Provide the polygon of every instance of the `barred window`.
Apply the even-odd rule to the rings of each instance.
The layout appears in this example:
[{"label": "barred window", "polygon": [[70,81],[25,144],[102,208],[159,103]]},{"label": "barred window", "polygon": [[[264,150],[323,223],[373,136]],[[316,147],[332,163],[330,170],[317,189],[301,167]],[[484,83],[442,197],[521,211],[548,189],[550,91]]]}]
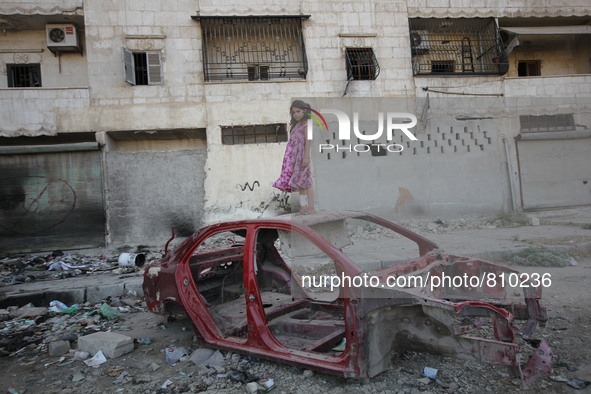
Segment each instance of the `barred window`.
[{"label": "barred window", "polygon": [[41,87],[41,73],[40,64],[6,64],[6,68],[8,80],[8,87]]},{"label": "barred window", "polygon": [[373,48],[347,48],[346,51],[347,79],[362,80],[375,80],[379,73],[379,65],[372,49]]},{"label": "barred window", "polygon": [[268,124],[266,125],[231,126],[222,126],[222,144],[226,145],[247,144],[263,143],[282,142],[287,141],[287,133],[285,124]]},{"label": "barred window", "polygon": [[503,50],[497,25],[494,18],[413,18],[409,20],[413,75],[502,75],[508,71],[508,63],[507,58]]},{"label": "barred window", "polygon": [[571,131],[576,129],[575,121],[573,114],[558,114],[554,115],[542,115],[538,116],[530,115],[520,115],[520,127],[522,132],[543,132],[566,131]]},{"label": "barred window", "polygon": [[282,17],[212,17],[194,16],[201,22],[203,38],[203,56],[205,81],[225,81],[242,80],[259,81],[305,79],[307,72],[307,63],[301,24],[301,19],[308,16]]}]

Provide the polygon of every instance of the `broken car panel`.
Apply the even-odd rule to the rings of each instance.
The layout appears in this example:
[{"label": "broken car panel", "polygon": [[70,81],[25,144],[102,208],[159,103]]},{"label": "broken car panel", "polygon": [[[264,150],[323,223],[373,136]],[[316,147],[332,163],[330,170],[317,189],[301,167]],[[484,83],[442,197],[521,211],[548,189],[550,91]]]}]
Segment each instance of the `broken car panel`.
[{"label": "broken car panel", "polygon": [[[305,216],[286,215],[274,218],[222,223],[203,228],[146,268],[143,287],[148,307],[152,312],[166,313],[174,306],[181,306],[191,319],[198,334],[208,346],[233,351],[353,378],[370,378],[390,368],[398,355],[410,350],[449,354],[507,366],[528,385],[550,373],[552,354],[546,342],[534,338],[535,327],[547,320],[546,311],[540,304],[541,284],[532,282],[513,269],[485,261],[446,254],[432,242],[419,235],[380,217],[360,212],[345,211],[321,212]],[[509,299],[506,291],[508,278],[519,281],[524,290],[525,303]],[[517,355],[528,351],[533,354],[523,366],[518,363]],[[520,332],[514,325],[516,319],[527,320]]]}]

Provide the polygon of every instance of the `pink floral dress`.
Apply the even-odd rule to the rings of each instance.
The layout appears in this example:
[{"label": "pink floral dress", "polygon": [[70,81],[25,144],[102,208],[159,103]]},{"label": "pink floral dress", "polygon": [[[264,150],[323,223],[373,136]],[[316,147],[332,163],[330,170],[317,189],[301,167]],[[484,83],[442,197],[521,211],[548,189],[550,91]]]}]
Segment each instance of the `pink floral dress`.
[{"label": "pink floral dress", "polygon": [[290,192],[308,188],[312,186],[312,176],[310,166],[302,167],[301,164],[304,153],[306,138],[307,122],[303,122],[295,125],[291,130],[291,132],[284,156],[280,177],[274,182],[273,187],[277,188],[285,192]]}]

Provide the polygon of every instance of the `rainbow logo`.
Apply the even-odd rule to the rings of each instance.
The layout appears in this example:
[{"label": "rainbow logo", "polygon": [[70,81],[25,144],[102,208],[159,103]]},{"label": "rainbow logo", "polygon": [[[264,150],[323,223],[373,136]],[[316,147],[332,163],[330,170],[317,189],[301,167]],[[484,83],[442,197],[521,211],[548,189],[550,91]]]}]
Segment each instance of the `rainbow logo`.
[{"label": "rainbow logo", "polygon": [[310,112],[310,117],[315,120],[316,124],[317,123],[321,130],[324,129],[328,132],[328,125],[326,121],[322,115],[317,111],[313,109],[310,109],[311,113]]}]

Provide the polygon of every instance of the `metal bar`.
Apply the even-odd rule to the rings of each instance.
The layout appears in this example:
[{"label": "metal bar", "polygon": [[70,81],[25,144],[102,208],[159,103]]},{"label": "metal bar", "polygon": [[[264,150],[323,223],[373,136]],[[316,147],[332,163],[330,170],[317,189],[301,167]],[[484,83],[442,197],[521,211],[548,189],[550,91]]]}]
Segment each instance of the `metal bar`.
[{"label": "metal bar", "polygon": [[98,142],[83,142],[79,143],[46,145],[34,145],[12,146],[0,146],[0,155],[24,154],[41,153],[57,153],[62,152],[83,151],[98,150],[99,146]]}]

